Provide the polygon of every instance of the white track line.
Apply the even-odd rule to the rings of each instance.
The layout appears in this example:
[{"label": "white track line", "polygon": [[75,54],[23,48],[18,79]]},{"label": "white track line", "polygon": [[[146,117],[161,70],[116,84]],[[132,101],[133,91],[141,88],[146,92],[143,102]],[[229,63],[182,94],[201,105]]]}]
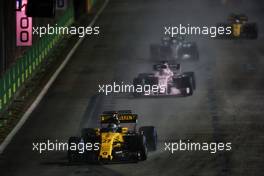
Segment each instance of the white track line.
[{"label": "white track line", "polygon": [[[41,101],[46,94],[49,89],[60,73],[66,65],[71,58],[74,53],[79,46],[81,44],[85,37],[83,37],[79,39],[71,50],[68,54],[65,59],[56,71],[49,80],[35,100],[23,115],[22,117],[15,127],[8,135],[1,144],[0,147],[0,154],[2,154],[5,149],[11,141],[15,135],[21,128],[32,113]],[[92,21],[89,25],[89,27],[92,27],[96,21],[107,5],[109,1],[110,0],[105,0],[105,1],[103,5],[98,12]]]}]

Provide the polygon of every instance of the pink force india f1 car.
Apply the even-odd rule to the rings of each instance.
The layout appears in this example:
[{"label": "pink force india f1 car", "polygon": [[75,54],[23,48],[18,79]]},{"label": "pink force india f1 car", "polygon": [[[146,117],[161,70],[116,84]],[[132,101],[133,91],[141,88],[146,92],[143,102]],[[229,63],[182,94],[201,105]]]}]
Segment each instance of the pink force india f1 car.
[{"label": "pink force india f1 car", "polygon": [[181,65],[179,64],[171,64],[166,61],[154,65],[153,68],[154,72],[152,73],[142,73],[137,76],[133,81],[133,83],[135,87],[148,85],[152,86],[156,85],[159,89],[156,91],[150,91],[150,93],[142,92],[136,92],[135,91],[134,96],[191,96],[196,88],[196,85],[195,76],[194,72],[181,72]]}]

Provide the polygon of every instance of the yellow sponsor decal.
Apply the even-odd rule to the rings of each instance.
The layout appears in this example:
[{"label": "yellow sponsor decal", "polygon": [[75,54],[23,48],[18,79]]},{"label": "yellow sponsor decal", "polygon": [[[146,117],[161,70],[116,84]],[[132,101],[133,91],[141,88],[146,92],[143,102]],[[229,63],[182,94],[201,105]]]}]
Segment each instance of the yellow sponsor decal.
[{"label": "yellow sponsor decal", "polygon": [[239,37],[241,32],[241,26],[242,28],[241,24],[234,24],[233,27],[233,34],[235,37]]},{"label": "yellow sponsor decal", "polygon": [[120,117],[119,115],[119,120],[133,120],[134,119],[133,115],[121,115]]}]

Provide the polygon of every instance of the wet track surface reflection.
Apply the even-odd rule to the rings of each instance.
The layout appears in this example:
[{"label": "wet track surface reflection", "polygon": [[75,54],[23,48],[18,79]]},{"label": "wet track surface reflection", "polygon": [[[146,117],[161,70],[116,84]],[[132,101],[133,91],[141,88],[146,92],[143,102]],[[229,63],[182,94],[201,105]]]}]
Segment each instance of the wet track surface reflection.
[{"label": "wet track surface reflection", "polygon": [[[250,20],[257,22],[261,30],[264,26],[263,19],[263,2],[257,0],[247,1],[241,1],[240,5],[233,3],[224,4],[220,1],[202,0],[170,1],[158,0],[146,1],[112,0],[108,5],[96,23],[101,29],[101,36],[86,38],[79,47],[71,60],[57,79],[47,95],[40,104],[0,158],[0,165],[1,175],[16,176],[29,176],[33,175],[46,176],[51,175],[62,176],[81,176],[88,175],[95,176],[150,175],[165,176],[170,175],[203,176],[207,175],[224,176],[260,176],[263,172],[264,151],[263,92],[262,87],[264,83],[263,72],[264,60],[263,33],[260,29],[259,39],[250,41],[239,41],[208,39],[201,36],[189,38],[197,43],[200,54],[200,60],[196,62],[182,62],[182,70],[187,71],[194,71],[197,79],[197,88],[192,97],[166,98],[133,98],[128,94],[121,94],[105,96],[98,94],[98,84],[105,84],[117,80],[131,83],[134,77],[140,73],[151,71],[156,60],[150,58],[149,49],[150,44],[159,42],[163,34],[164,25],[192,24],[211,25],[224,21],[230,12],[246,13]],[[84,164],[68,165],[66,152],[51,152],[40,154],[32,151],[32,142],[36,140],[55,139],[67,141],[70,136],[79,135],[82,127],[98,127],[98,115],[104,110],[130,109],[139,115],[139,126],[148,125],[153,125],[157,127],[159,139],[157,152],[151,152],[147,161],[135,164],[91,165]],[[202,142],[232,142],[232,151],[213,154],[206,152],[175,152],[174,154],[164,151],[164,143],[181,139]]]}]

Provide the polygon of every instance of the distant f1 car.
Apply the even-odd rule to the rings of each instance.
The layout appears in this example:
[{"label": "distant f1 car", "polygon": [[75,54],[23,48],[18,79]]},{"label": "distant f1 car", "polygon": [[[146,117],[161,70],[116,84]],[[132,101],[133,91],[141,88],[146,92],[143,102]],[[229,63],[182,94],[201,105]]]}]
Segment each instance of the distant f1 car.
[{"label": "distant f1 car", "polygon": [[149,92],[135,92],[134,95],[137,96],[191,96],[196,88],[196,85],[195,76],[194,72],[181,72],[181,65],[179,64],[171,64],[166,61],[162,61],[164,62],[157,64],[153,66],[154,72],[152,73],[142,73],[137,76],[133,81],[134,86],[136,87],[140,85],[143,86],[148,85],[152,86],[157,85],[158,89],[159,90],[153,91],[153,90]]},{"label": "distant f1 car", "polygon": [[[155,126],[145,126],[141,127],[137,130],[136,124],[137,126],[138,115],[133,113],[129,110],[124,110],[120,111],[105,111],[100,117],[101,128],[87,128],[83,129],[81,137],[70,137],[69,141],[69,145],[90,144],[98,144],[98,148],[95,150],[89,150],[81,151],[77,148],[72,149],[68,150],[68,158],[69,162],[77,162],[84,161],[89,163],[93,163],[132,162],[136,162],[146,160],[148,155],[148,151],[152,151],[156,150],[157,146],[157,132]],[[124,127],[123,124],[127,124],[127,127]],[[129,129],[129,123],[131,127]]]},{"label": "distant f1 car", "polygon": [[179,61],[182,60],[197,60],[199,59],[199,55],[198,48],[195,42],[188,42],[185,40],[185,36],[181,35],[177,35],[176,37],[163,37],[161,41],[161,44],[152,44],[150,47],[150,53],[152,58],[160,60],[175,60],[175,59]]},{"label": "distant f1 car", "polygon": [[231,29],[231,34],[218,35],[218,38],[223,39],[257,39],[258,37],[258,28],[256,23],[250,23],[248,22],[248,18],[246,15],[240,14],[230,14],[228,18],[228,22],[226,23],[221,23],[217,25],[225,28],[230,27]]}]

